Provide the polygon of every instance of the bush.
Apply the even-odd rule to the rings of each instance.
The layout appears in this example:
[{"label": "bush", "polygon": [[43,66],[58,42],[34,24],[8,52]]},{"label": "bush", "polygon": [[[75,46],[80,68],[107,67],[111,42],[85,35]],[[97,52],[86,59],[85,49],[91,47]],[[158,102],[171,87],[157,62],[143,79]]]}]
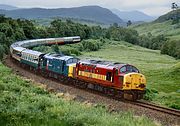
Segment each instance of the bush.
[{"label": "bush", "polygon": [[170,103],[172,104],[168,105],[171,109],[172,108],[180,110],[180,106],[179,105],[175,103]]},{"label": "bush", "polygon": [[170,40],[165,43],[164,44],[161,49],[161,53],[164,54],[166,54],[174,57],[178,59],[180,59],[180,41],[172,40]]},{"label": "bush", "polygon": [[152,101],[155,97],[157,93],[158,95],[158,91],[154,89],[146,89],[146,93],[144,97],[145,100]]},{"label": "bush", "polygon": [[62,53],[66,55],[73,55],[77,56],[81,55],[81,53],[78,49],[74,48],[61,48]]},{"label": "bush", "polygon": [[82,43],[83,51],[99,51],[97,50],[101,49],[102,46],[104,41],[100,40],[102,41],[96,40],[86,40],[82,41]]}]

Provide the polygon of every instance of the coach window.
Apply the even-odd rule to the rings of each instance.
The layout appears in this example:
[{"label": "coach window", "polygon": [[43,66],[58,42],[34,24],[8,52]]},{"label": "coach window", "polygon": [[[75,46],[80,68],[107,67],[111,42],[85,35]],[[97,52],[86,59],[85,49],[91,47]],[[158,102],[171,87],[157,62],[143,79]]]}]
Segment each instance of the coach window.
[{"label": "coach window", "polygon": [[111,72],[107,72],[106,75],[106,80],[111,81],[112,72],[111,74]]}]

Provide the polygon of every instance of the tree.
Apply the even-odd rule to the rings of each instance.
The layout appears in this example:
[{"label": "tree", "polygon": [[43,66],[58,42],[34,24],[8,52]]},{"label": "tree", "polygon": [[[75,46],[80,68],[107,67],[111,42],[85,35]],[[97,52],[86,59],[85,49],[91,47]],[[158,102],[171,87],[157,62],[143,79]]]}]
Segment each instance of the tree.
[{"label": "tree", "polygon": [[0,32],[3,32],[6,36],[7,37],[11,37],[13,33],[13,30],[11,26],[7,23],[0,23]]},{"label": "tree", "polygon": [[2,23],[6,21],[6,18],[4,14],[0,14],[0,23]]},{"label": "tree", "polygon": [[32,21],[19,19],[17,21],[19,25],[23,30],[24,34],[25,34],[26,38],[31,39],[38,38],[37,31],[37,30],[33,22]]},{"label": "tree", "polygon": [[117,27],[116,28],[118,27],[118,23],[113,23],[113,27]]},{"label": "tree", "polygon": [[132,25],[132,24],[131,20],[128,20],[127,25],[127,27],[131,25]]},{"label": "tree", "polygon": [[178,16],[179,14],[177,10],[178,9],[178,5],[174,2],[173,1],[171,8],[173,11],[176,11],[172,18],[173,22],[172,20],[172,24],[176,24],[179,23],[179,17]]},{"label": "tree", "polygon": [[60,52],[58,45],[56,44],[57,45],[52,45],[52,50],[57,53],[61,53]]},{"label": "tree", "polygon": [[5,50],[4,51],[4,47],[1,43],[0,46],[0,60],[2,60]]},{"label": "tree", "polygon": [[178,9],[178,5],[174,2],[173,1],[171,8],[171,9],[175,10]]}]

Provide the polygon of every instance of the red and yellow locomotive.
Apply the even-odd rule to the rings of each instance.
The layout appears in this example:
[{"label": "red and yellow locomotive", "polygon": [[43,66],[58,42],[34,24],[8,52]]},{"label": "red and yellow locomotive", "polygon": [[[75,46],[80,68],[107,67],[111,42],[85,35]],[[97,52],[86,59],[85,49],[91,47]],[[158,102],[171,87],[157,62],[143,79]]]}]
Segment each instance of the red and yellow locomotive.
[{"label": "red and yellow locomotive", "polygon": [[94,86],[98,85],[99,90],[103,91],[103,89],[105,93],[109,93],[105,91],[108,89],[110,89],[111,92],[119,97],[127,99],[135,100],[140,99],[142,98],[144,93],[145,93],[146,81],[145,76],[141,74],[137,68],[131,65],[122,63],[114,63],[106,61],[99,61],[93,60],[90,60],[86,61],[79,61],[76,65],[76,70],[75,77],[82,80],[87,81],[91,83],[95,83]]}]

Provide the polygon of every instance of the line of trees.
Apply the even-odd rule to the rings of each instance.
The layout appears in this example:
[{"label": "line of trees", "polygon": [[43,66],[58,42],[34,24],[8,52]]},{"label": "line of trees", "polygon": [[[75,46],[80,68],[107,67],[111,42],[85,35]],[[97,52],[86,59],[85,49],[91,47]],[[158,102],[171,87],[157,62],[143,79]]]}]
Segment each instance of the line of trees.
[{"label": "line of trees", "polygon": [[[161,49],[163,54],[166,54],[179,58],[179,49],[176,49],[176,47],[169,47],[171,46],[170,42],[167,42],[167,38],[164,37],[166,36],[161,35],[157,36],[153,36],[150,33],[147,35],[140,36],[136,30],[132,29],[123,28],[119,26],[115,23],[111,27],[107,28],[103,28],[99,26],[89,26],[78,23],[75,23],[70,20],[62,21],[59,19],[57,19],[51,22],[49,26],[43,26],[35,25],[35,22],[29,20],[21,19],[14,19],[8,18],[3,15],[0,15],[0,59],[2,59],[4,54],[8,54],[9,47],[13,42],[21,40],[29,39],[44,38],[54,37],[75,36],[81,36],[82,39],[104,39],[102,38],[120,41],[125,41],[130,43],[135,44],[148,48],[155,49]],[[93,45],[95,44],[93,43],[88,43],[83,46],[93,51],[98,49],[92,47],[92,48],[86,46]],[[165,50],[166,47],[170,48],[169,50]],[[172,53],[171,50],[175,50]]]}]

